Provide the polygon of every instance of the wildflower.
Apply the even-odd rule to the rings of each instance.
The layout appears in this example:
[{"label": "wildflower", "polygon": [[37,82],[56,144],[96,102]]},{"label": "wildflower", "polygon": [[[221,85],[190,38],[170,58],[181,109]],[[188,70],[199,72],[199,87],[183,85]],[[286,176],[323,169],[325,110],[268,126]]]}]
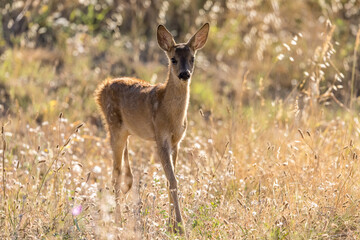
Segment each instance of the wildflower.
[{"label": "wildflower", "polygon": [[77,173],[81,173],[82,172],[82,168],[78,165],[76,165],[73,167],[73,171]]},{"label": "wildflower", "polygon": [[96,173],[101,173],[101,169],[102,170],[99,166],[95,166],[93,169],[93,172]]},{"label": "wildflower", "polygon": [[72,211],[72,215],[74,216],[78,216],[82,211],[82,206],[80,205],[73,207]]},{"label": "wildflower", "polygon": [[281,60],[284,58],[284,54],[280,54],[277,56],[278,60],[282,61]]},{"label": "wildflower", "polygon": [[4,135],[8,137],[12,137],[14,135],[10,132],[5,132]]},{"label": "wildflower", "polygon": [[207,154],[206,156],[206,151],[202,150],[200,150],[199,155],[199,157],[204,158],[206,158]]},{"label": "wildflower", "polygon": [[319,206],[314,202],[310,202],[311,207],[313,208],[317,208]]},{"label": "wildflower", "polygon": [[148,196],[154,200],[156,199],[156,198],[155,194],[151,192],[151,193],[148,194]]}]

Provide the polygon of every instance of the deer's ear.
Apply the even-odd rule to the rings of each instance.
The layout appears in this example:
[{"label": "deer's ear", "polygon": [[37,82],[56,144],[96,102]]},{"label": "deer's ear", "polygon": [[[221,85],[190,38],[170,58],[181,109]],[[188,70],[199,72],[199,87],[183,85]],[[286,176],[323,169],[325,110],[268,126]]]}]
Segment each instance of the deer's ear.
[{"label": "deer's ear", "polygon": [[163,25],[159,25],[157,29],[157,40],[160,47],[165,51],[170,51],[172,47],[174,47],[176,43],[175,42],[172,35],[171,34]]},{"label": "deer's ear", "polygon": [[187,45],[195,51],[202,48],[205,44],[207,40],[209,31],[209,23],[205,23],[190,39],[187,44]]}]

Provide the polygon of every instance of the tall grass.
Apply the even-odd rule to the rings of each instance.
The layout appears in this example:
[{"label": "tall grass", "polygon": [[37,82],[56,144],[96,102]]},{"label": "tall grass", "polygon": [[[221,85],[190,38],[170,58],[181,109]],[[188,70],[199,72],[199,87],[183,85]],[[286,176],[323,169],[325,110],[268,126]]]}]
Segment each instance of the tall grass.
[{"label": "tall grass", "polygon": [[357,53],[360,41],[360,29],[357,33],[356,37],[355,48],[354,46],[353,63],[351,77],[351,93],[350,104],[350,108],[352,108],[352,106],[354,98],[354,94],[355,88],[354,84],[355,80],[355,74],[357,62]]},{"label": "tall grass", "polygon": [[[281,112],[288,112],[292,109],[279,109],[277,104],[246,113],[243,109],[228,122],[231,112],[220,118],[213,114],[210,121],[194,111],[189,116],[190,124],[188,134],[182,145],[177,172],[185,221],[190,239],[201,238],[238,239],[257,237],[264,238],[356,238],[359,234],[357,210],[359,194],[358,154],[357,139],[359,134],[357,118],[343,112],[341,117],[332,119],[334,114],[323,108],[324,114],[311,117],[309,124],[293,125],[294,115],[281,116]],[[111,181],[111,156],[107,140],[96,137],[96,127],[88,124],[79,129],[77,123],[69,123],[64,117],[54,122],[38,125],[29,119],[11,122],[5,129],[3,136],[9,144],[5,156],[6,184],[6,198],[2,197],[1,222],[2,238],[22,238],[27,237],[44,238],[92,238],[111,239],[118,235],[122,238],[174,238],[167,230],[168,209],[166,183],[161,166],[154,154],[154,145],[135,138],[131,139],[131,159],[136,183],[128,196],[122,198],[123,227],[115,226],[113,213],[115,205]]]},{"label": "tall grass", "polygon": [[[353,2],[323,1],[266,2],[258,1],[224,1],[224,6],[219,2],[205,1],[196,11],[183,15],[197,22],[211,20],[210,40],[202,53],[197,56],[197,65],[192,82],[187,134],[182,143],[176,171],[185,226],[190,239],[358,239],[360,235],[359,201],[360,197],[359,146],[360,123],[357,111],[357,56],[359,41],[359,30],[355,40],[348,31],[357,5]],[[155,39],[144,20],[151,16],[176,28],[188,31],[193,25],[178,26],[178,20],[167,20],[166,13],[187,12],[172,1],[161,1],[161,6],[147,7],[134,1],[127,5],[121,2],[123,8],[109,9],[111,18],[103,11],[109,3],[98,6],[84,1],[80,8],[72,7],[72,1],[64,1],[64,19],[78,25],[61,28],[52,22],[57,19],[50,10],[59,6],[50,1],[47,7],[31,8],[30,20],[43,24],[37,29],[34,24],[25,35],[13,35],[14,47],[8,47],[5,40],[0,40],[0,102],[1,148],[0,239],[183,239],[168,231],[168,201],[166,180],[153,143],[144,141],[135,137],[130,138],[130,161],[135,180],[132,190],[121,198],[122,226],[114,224],[115,199],[111,182],[112,156],[108,140],[93,98],[93,92],[101,80],[111,76],[132,75],[154,83],[164,81],[166,74],[166,66],[162,53],[156,50]],[[103,26],[121,20],[119,14],[132,14],[136,10],[142,13],[132,24],[142,27],[138,32],[126,26],[127,22],[110,34],[97,34]],[[56,34],[56,44],[50,48],[32,48],[42,26]],[[192,1],[186,4],[195,8],[201,1]],[[133,46],[130,40],[138,34],[139,38]],[[342,13],[349,17],[346,21],[339,17]]]}]

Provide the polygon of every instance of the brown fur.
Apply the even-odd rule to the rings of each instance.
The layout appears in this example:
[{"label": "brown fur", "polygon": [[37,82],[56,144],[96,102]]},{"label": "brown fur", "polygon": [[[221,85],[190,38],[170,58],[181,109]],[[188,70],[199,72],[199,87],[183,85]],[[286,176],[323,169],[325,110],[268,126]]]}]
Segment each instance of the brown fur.
[{"label": "brown fur", "polygon": [[177,192],[177,182],[174,172],[180,143],[185,134],[187,124],[187,110],[189,101],[191,76],[194,66],[194,58],[196,51],[204,46],[208,35],[209,25],[205,24],[186,44],[176,44],[172,36],[163,25],[159,25],[157,33],[159,46],[164,50],[171,61],[166,82],[162,84],[152,85],[145,81],[138,79],[126,77],[105,81],[99,85],[96,91],[96,100],[102,112],[107,125],[114,159],[113,164],[113,181],[115,190],[117,210],[116,210],[117,222],[120,215],[119,199],[120,189],[121,161],[125,159],[125,180],[126,186],[125,193],[132,187],[132,175],[128,158],[127,140],[129,135],[135,135],[147,140],[156,141],[159,156],[169,183],[170,217],[172,213],[172,204],[175,209],[175,229],[181,233],[184,231]]}]

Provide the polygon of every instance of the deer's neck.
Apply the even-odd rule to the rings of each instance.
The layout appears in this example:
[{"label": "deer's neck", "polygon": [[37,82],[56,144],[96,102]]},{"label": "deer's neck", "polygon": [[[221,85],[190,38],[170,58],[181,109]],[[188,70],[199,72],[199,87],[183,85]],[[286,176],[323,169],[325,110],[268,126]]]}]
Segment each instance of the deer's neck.
[{"label": "deer's neck", "polygon": [[168,78],[166,84],[164,98],[164,102],[166,105],[166,107],[171,108],[171,111],[174,115],[174,119],[177,119],[183,121],[186,117],[189,100],[190,94],[190,78],[187,82],[183,82],[183,81],[179,79],[169,70]]}]

